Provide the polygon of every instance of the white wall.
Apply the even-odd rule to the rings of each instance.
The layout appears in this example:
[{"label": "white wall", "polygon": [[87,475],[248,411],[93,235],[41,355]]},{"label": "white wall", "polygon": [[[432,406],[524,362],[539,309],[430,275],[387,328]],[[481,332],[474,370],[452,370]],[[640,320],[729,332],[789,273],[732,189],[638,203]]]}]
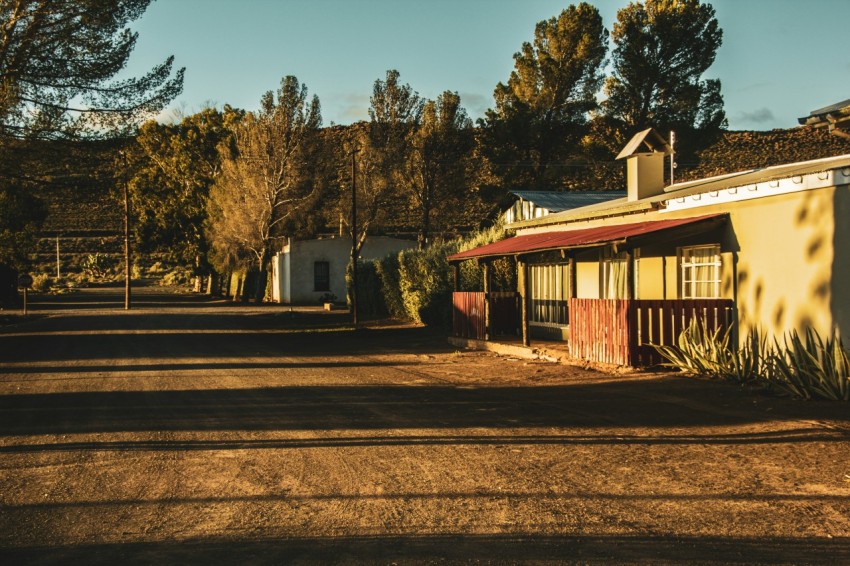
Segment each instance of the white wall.
[{"label": "white wall", "polygon": [[[335,238],[318,239],[292,242],[274,257],[275,275],[273,283],[273,300],[286,303],[317,304],[320,298],[327,293],[335,295],[338,302],[346,301],[346,290],[345,271],[350,259],[351,247],[350,238]],[[361,251],[361,259],[378,259],[416,246],[416,242],[394,238],[375,236],[367,239]],[[314,262],[328,261],[330,273],[330,291],[314,291]]]}]

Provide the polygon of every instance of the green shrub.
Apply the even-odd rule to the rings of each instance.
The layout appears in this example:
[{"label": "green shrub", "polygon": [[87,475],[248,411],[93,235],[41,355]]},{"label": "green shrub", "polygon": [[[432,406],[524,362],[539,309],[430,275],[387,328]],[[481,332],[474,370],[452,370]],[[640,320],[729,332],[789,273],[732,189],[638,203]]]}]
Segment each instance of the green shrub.
[{"label": "green shrub", "polygon": [[163,275],[160,281],[160,286],[184,287],[188,287],[192,281],[193,274],[191,269],[184,267],[175,267]]},{"label": "green shrub", "polygon": [[99,252],[94,254],[88,254],[84,259],[82,263],[82,268],[89,280],[99,281],[100,280],[111,280],[113,276],[113,271],[118,262],[115,259]]},{"label": "green shrub", "polygon": [[31,287],[34,291],[39,292],[49,292],[52,286],[52,281],[49,275],[43,273],[41,274],[36,274],[32,277],[33,281]]},{"label": "green shrub", "polygon": [[[383,299],[380,279],[376,270],[375,262],[362,260],[358,262],[358,314],[366,316],[384,316],[388,313]],[[352,264],[350,260],[346,270],[346,278],[348,294],[348,303],[351,304],[352,274]]]},{"label": "green shrub", "polygon": [[374,264],[379,281],[382,299],[388,314],[394,318],[405,319],[407,315],[404,304],[404,300],[401,293],[399,266],[399,258],[398,254],[394,254],[380,260],[375,260]]},{"label": "green shrub", "polygon": [[[358,272],[359,312],[363,314],[388,314],[396,318],[403,318],[430,325],[448,327],[451,322],[451,304],[454,287],[454,272],[447,259],[448,255],[496,241],[504,237],[504,231],[499,227],[495,227],[473,235],[467,239],[436,242],[424,250],[407,250],[395,255],[368,263],[361,263]],[[512,259],[494,261],[492,270],[494,289],[516,290],[516,268]],[[481,290],[483,283],[482,270],[476,261],[461,262],[459,288],[467,290]],[[350,294],[350,267],[346,275]]]}]

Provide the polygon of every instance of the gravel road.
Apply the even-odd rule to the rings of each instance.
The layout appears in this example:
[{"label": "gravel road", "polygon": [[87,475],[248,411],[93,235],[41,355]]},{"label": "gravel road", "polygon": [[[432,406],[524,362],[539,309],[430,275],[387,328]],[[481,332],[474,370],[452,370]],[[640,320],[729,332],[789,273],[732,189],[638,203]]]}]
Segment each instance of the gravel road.
[{"label": "gravel road", "polygon": [[850,409],[846,403],[803,402],[667,373],[604,373],[569,365],[513,359],[480,352],[455,351],[439,332],[404,324],[372,324],[355,332],[342,311],[237,304],[140,288],[132,311],[121,310],[123,297],[116,290],[88,290],[56,297],[34,297],[28,319],[11,318],[0,331],[0,562],[7,564],[294,563],[679,563],[850,564]]}]

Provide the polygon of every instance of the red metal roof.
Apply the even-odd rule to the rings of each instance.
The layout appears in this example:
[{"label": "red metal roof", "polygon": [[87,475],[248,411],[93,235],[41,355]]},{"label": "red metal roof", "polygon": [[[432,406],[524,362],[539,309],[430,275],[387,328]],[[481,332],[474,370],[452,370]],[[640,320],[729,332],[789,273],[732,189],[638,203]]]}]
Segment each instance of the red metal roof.
[{"label": "red metal roof", "polygon": [[705,216],[605,226],[565,231],[544,232],[513,237],[448,256],[448,261],[457,261],[476,258],[513,255],[540,251],[584,247],[616,241],[623,241],[630,238],[714,219],[724,218],[725,213]]}]

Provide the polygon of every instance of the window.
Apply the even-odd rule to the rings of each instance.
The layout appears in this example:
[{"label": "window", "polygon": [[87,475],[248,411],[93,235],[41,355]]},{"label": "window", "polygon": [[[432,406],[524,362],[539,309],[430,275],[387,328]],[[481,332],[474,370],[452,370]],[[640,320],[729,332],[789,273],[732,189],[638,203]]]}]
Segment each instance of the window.
[{"label": "window", "polygon": [[570,295],[569,263],[560,264],[538,264],[529,266],[531,305],[529,316],[529,321],[535,323],[563,325],[568,324],[568,303]]},{"label": "window", "polygon": [[720,271],[721,265],[719,245],[700,246],[680,248],[679,256],[680,270],[680,299],[720,298]]},{"label": "window", "polygon": [[314,291],[330,291],[330,275],[329,262],[325,261],[314,262]]},{"label": "window", "polygon": [[601,264],[601,294],[603,299],[624,299],[628,298],[628,254],[625,252],[614,253],[608,248],[604,253]]}]

